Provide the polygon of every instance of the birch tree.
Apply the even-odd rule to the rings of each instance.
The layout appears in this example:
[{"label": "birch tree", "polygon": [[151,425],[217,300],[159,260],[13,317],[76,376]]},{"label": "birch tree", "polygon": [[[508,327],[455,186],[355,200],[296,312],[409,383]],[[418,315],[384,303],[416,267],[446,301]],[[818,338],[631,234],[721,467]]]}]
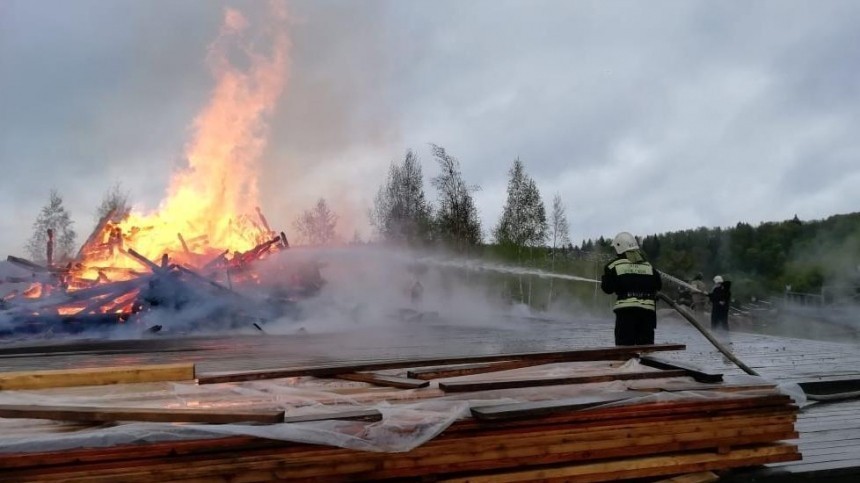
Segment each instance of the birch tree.
[{"label": "birch tree", "polygon": [[[540,246],[546,241],[547,225],[545,208],[534,180],[526,174],[523,163],[517,158],[510,169],[506,203],[499,221],[494,230],[494,238],[500,245],[513,247],[516,251],[518,261],[522,262],[522,253],[524,248]],[[521,300],[531,304],[532,280],[528,278],[528,297],[526,298],[521,275],[518,280]]]},{"label": "birch tree", "polygon": [[401,164],[391,164],[386,182],[379,190],[376,196],[370,218],[377,234],[386,241],[415,245],[430,241],[432,228],[431,209],[425,197],[423,175],[420,161],[413,151],[408,150]]},{"label": "birch tree", "polygon": [[454,249],[462,252],[481,243],[482,235],[480,222],[472,193],[481,188],[467,185],[463,179],[458,160],[447,153],[443,147],[431,143],[432,152],[440,168],[440,174],[432,179],[433,186],[438,190],[439,206],[435,220],[436,230],[441,239],[446,242]]},{"label": "birch tree", "polygon": [[546,241],[548,227],[547,222],[545,208],[535,181],[529,176],[525,172],[523,163],[517,158],[510,169],[506,203],[501,217],[494,231],[494,236],[498,244],[511,245],[517,248],[519,252],[522,248],[540,246]]},{"label": "birch tree", "polygon": [[552,210],[549,223],[549,236],[551,244],[553,261],[554,261],[556,251],[560,247],[564,247],[570,243],[569,226],[566,214],[566,209],[560,195],[556,194],[553,199]]},{"label": "birch tree", "polygon": [[[555,261],[557,253],[559,247],[563,247],[570,244],[569,230],[569,226],[566,214],[566,210],[560,195],[556,193],[553,199],[552,210],[549,224],[551,247],[552,247],[551,258],[551,269],[555,271]],[[550,277],[550,283],[548,299],[548,304],[552,304],[554,285],[554,279]]]}]

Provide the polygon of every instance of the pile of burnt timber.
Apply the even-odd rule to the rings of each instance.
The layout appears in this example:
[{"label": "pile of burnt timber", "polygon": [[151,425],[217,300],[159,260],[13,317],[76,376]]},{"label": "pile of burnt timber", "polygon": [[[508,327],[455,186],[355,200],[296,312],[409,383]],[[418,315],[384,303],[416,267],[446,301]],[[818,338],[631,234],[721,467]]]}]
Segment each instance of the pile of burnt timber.
[{"label": "pile of burnt timber", "polygon": [[[52,237],[48,237],[48,263],[44,265],[10,255],[6,261],[30,273],[29,277],[10,277],[0,282],[30,285],[20,293],[12,293],[0,299],[0,314],[5,320],[0,336],[49,333],[77,333],[93,329],[110,328],[135,323],[149,310],[182,310],[188,307],[207,307],[205,313],[198,314],[198,320],[218,326],[248,326],[261,320],[284,315],[297,299],[315,293],[321,286],[320,274],[298,268],[314,276],[306,277],[293,287],[278,287],[276,296],[269,297],[264,307],[257,301],[248,303],[235,288],[258,283],[254,264],[274,253],[289,248],[286,234],[272,232],[261,213],[261,225],[253,223],[249,232],[257,244],[246,251],[232,253],[209,246],[205,236],[188,239],[177,233],[175,250],[161,254],[160,260],[151,260],[134,249],[133,245],[142,230],[123,233],[118,222],[108,214],[102,219],[73,260],[58,266],[52,262]],[[159,331],[161,327],[143,322],[141,330]]]},{"label": "pile of burnt timber", "polygon": [[[399,480],[485,482],[550,480],[555,481],[605,481],[648,478],[749,466],[801,459],[796,446],[781,442],[798,437],[794,425],[798,411],[792,400],[769,385],[734,384],[706,371],[661,360],[648,366],[595,372],[594,367],[618,367],[619,361],[643,351],[678,350],[684,346],[662,345],[437,359],[374,361],[212,375],[194,374],[198,382],[217,389],[218,381],[257,381],[271,377],[360,379],[374,385],[411,389],[376,389],[359,385],[348,394],[367,405],[295,417],[269,410],[188,411],[183,409],[152,411],[117,408],[0,407],[0,418],[41,418],[82,421],[192,421],[218,423],[245,420],[258,424],[297,425],[313,430],[315,424],[341,420],[347,434],[357,437],[371,434],[387,421],[374,404],[390,407],[420,400],[450,401],[449,390],[456,382],[456,399],[469,402],[469,415],[454,422],[438,436],[406,452],[376,452],[240,436],[42,452],[0,454],[0,481],[128,482],[162,481],[316,481]],[[613,390],[568,398],[546,397],[547,386],[579,390],[597,381],[630,384],[629,390]],[[603,361],[573,376],[522,378],[523,370],[569,364],[585,364],[571,361]],[[399,421],[393,430],[405,435],[429,431],[418,417],[412,422]],[[488,383],[501,383],[521,395],[530,387],[530,402],[494,403],[513,394]],[[371,371],[399,371],[392,375]],[[449,378],[443,381],[431,380],[438,376]]]}]

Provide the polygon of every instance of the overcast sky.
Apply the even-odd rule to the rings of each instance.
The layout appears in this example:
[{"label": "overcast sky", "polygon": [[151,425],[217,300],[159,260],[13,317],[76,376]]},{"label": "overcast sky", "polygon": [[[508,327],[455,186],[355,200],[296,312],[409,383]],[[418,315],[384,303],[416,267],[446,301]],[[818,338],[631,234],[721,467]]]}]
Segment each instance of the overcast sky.
[{"label": "overcast sky", "polygon": [[[547,205],[558,192],[566,203],[574,241],[627,230],[643,235],[680,229],[792,218],[810,219],[860,210],[860,138],[857,134],[860,106],[860,2],[852,1],[375,1],[313,1],[290,1],[291,75],[274,115],[260,175],[263,208],[273,225],[290,230],[297,212],[325,196],[340,214],[347,238],[357,228],[368,234],[366,212],[387,168],[410,147],[418,151],[428,178],[436,173],[427,143],[440,144],[461,161],[466,182],[482,186],[476,197],[486,234],[497,221],[504,200],[507,171],[516,156],[538,183]],[[54,187],[64,196],[82,240],[92,227],[95,208],[107,187],[120,181],[140,208],[156,208],[189,138],[189,125],[205,105],[214,83],[205,62],[206,50],[217,34],[227,4],[252,17],[266,14],[264,2],[97,0],[0,0],[0,254],[21,254],[33,221]]]}]

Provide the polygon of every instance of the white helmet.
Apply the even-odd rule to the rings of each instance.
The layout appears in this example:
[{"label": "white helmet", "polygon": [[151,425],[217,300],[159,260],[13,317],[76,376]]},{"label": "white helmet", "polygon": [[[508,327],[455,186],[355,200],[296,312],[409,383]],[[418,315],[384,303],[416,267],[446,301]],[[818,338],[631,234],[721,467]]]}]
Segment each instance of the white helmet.
[{"label": "white helmet", "polygon": [[722,284],[723,282],[723,278],[719,275],[718,275],[713,278],[713,282],[716,284]]},{"label": "white helmet", "polygon": [[620,232],[613,238],[612,245],[615,250],[617,254],[621,254],[631,250],[638,249],[639,247],[637,242],[634,236],[628,232]]}]

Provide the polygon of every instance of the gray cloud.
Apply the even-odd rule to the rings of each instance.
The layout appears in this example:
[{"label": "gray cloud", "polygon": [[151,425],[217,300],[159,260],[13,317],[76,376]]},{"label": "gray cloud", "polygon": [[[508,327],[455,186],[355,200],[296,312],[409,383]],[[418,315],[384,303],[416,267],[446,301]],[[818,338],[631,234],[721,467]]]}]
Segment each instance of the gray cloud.
[{"label": "gray cloud", "polygon": [[[628,230],[644,234],[704,225],[712,226],[792,217],[815,218],[860,207],[859,141],[852,134],[860,109],[857,56],[859,5],[850,1],[658,2],[558,1],[383,2],[291,1],[292,66],[288,86],[273,120],[261,181],[264,207],[273,223],[288,229],[295,214],[321,195],[331,199],[348,227],[366,229],[363,217],[388,164],[410,147],[419,149],[428,177],[436,173],[426,143],[440,143],[461,160],[468,182],[483,185],[477,197],[486,229],[494,225],[503,204],[506,171],[518,155],[538,182],[547,203],[557,191],[567,204],[574,240]],[[16,215],[0,220],[0,249],[17,253],[50,186],[62,190],[83,232],[103,190],[119,179],[143,205],[155,206],[188,136],[188,125],[206,101],[212,82],[204,62],[206,47],[216,34],[223,4],[207,2],[6,1],[0,7],[0,158],[3,170],[0,204]],[[230,2],[256,16],[265,11],[261,2]]]}]

